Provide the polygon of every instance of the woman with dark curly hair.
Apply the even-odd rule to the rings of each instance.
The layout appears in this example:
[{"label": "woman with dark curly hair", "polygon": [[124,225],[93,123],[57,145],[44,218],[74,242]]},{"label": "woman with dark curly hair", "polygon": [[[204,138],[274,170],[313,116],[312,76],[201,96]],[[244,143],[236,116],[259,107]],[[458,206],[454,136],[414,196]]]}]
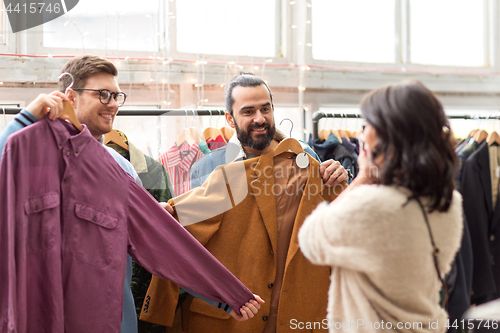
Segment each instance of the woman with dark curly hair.
[{"label": "woman with dark curly hair", "polygon": [[431,91],[418,81],[412,80],[374,90],[362,99],[361,110],[367,124],[362,132],[364,136],[359,158],[360,173],[346,191],[330,204],[323,203],[306,219],[299,233],[299,241],[302,252],[312,263],[332,266],[327,320],[323,321],[323,327],[329,326],[330,331],[375,332],[389,330],[404,332],[445,332],[447,314],[442,307],[448,297],[443,280],[460,246],[463,224],[461,195],[453,189],[457,163],[451,139],[451,132],[441,104]]}]

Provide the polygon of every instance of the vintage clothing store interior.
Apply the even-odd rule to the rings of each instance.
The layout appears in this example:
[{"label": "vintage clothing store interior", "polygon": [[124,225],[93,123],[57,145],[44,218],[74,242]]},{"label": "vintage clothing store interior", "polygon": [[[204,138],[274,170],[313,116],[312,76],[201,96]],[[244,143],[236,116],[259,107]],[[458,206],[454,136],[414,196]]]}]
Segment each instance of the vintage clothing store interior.
[{"label": "vintage clothing store interior", "polygon": [[[0,46],[0,132],[5,136],[0,173],[0,191],[3,203],[0,212],[0,296],[0,323],[0,332],[104,331],[119,332],[287,332],[292,329],[336,332],[339,318],[365,321],[392,318],[395,331],[404,330],[395,323],[424,322],[423,332],[459,332],[468,325],[472,333],[492,329],[500,319],[500,4],[495,0],[389,0],[376,3],[370,0],[263,0],[247,1],[156,0],[141,4],[127,1],[80,0],[72,9],[43,24],[15,33],[11,29],[8,3],[2,4]],[[440,101],[451,128],[458,169],[450,215],[457,216],[450,225],[449,235],[460,235],[460,242],[436,239],[437,247],[456,246],[442,275],[446,287],[437,279],[431,250],[425,263],[385,263],[388,275],[414,270],[404,290],[377,285],[370,269],[332,259],[360,255],[359,248],[345,253],[325,251],[321,266],[311,262],[312,249],[301,251],[299,231],[309,216],[325,219],[324,201],[335,203],[362,173],[363,131],[368,124],[360,109],[364,96],[374,89],[411,79],[421,81]],[[117,68],[116,82],[127,99],[111,122],[112,130],[95,143],[89,122],[81,133],[68,122],[41,120],[25,109],[40,95],[59,90],[59,76],[66,63],[85,54],[105,58]],[[228,114],[226,94],[230,82],[241,73],[253,73],[272,91],[271,114],[260,105],[250,108],[275,124],[276,132],[270,139],[272,149],[248,149],[239,130],[254,138],[255,132],[244,121],[244,113]],[[360,202],[344,202],[344,209],[356,214],[337,214],[347,225],[364,211],[375,210],[372,223],[392,221],[395,210],[383,215],[381,206],[397,205],[407,193],[392,188],[354,196]],[[232,316],[254,293],[266,300],[249,320],[239,321]],[[335,160],[347,176],[332,187],[325,186],[324,161]],[[401,210],[409,225],[425,232],[419,240],[432,250],[423,215]],[[332,223],[323,233],[368,236],[355,224],[349,232]],[[445,217],[428,214],[436,238],[442,233],[435,223],[448,223]],[[404,247],[403,238],[372,249]],[[363,266],[377,266],[379,259],[361,255]],[[99,303],[109,299],[110,312],[98,314]],[[123,275],[132,256],[132,280]],[[397,297],[401,293],[419,299],[409,303]],[[170,214],[156,202],[169,203],[174,213]],[[337,265],[354,272],[335,275]],[[107,283],[89,282],[88,273]],[[352,331],[383,331],[363,326]],[[122,169],[140,180],[138,186]],[[85,237],[97,237],[100,241],[80,241]],[[348,289],[351,281],[359,283],[357,289]],[[73,113],[79,118],[78,104],[73,105]],[[75,166],[84,155],[85,166]],[[115,162],[124,158],[129,168]],[[432,323],[439,319],[439,328],[433,330]],[[437,300],[425,310],[428,299]],[[133,293],[127,301],[127,286]],[[259,24],[248,24],[258,16]],[[96,97],[104,105],[101,91]],[[446,297],[444,310],[438,305]],[[240,101],[231,96],[234,107]],[[75,282],[72,274],[82,274]],[[36,301],[28,301],[31,292]]]}]

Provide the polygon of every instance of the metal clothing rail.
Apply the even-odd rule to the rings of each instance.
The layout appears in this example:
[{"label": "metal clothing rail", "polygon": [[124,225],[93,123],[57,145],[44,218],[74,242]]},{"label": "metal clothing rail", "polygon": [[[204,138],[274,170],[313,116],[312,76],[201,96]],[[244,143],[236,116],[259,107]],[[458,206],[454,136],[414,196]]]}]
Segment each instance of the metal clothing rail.
[{"label": "metal clothing rail", "polygon": [[[352,114],[332,113],[320,111],[313,112],[312,120],[313,128],[312,136],[313,134],[313,140],[318,139],[319,127],[319,120],[323,118],[345,118],[358,119],[363,118],[361,114]],[[447,118],[450,119],[454,119],[477,120],[500,120],[500,115],[492,116],[479,116],[473,115],[475,116],[467,115],[448,115]]]},{"label": "metal clothing rail", "polygon": [[349,113],[351,114],[332,113],[320,111],[317,111],[313,113],[312,120],[313,130],[312,134],[313,136],[313,140],[316,140],[318,138],[319,128],[319,120],[323,118],[347,118],[358,119],[362,118],[362,114],[355,114]]},{"label": "metal clothing rail", "polygon": [[[225,114],[225,110],[218,110],[196,109],[140,109],[136,110],[130,109],[126,109],[122,110],[119,110],[118,115],[121,116],[220,116]],[[9,115],[14,115],[20,112],[23,108],[4,108],[0,107],[0,115],[4,114]]]}]

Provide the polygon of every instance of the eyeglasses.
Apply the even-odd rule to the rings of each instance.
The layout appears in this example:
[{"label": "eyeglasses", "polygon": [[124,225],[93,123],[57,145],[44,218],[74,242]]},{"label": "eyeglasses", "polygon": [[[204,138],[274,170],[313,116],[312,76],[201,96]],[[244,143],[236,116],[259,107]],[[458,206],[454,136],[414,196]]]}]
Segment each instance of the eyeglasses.
[{"label": "eyeglasses", "polygon": [[99,92],[99,100],[102,104],[106,105],[110,102],[112,97],[113,97],[119,107],[121,107],[125,102],[127,96],[125,93],[121,92],[111,92],[110,90],[106,89],[97,89],[77,88],[73,88],[73,90],[78,91],[80,90],[97,91]]}]

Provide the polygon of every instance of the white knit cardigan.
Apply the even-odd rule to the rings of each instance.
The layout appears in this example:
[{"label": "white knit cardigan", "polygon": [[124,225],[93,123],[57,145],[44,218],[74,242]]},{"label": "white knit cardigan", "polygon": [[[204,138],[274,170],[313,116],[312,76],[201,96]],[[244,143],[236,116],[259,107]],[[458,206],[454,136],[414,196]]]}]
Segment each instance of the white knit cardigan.
[{"label": "white knit cardigan", "polygon": [[[322,328],[328,327],[331,332],[380,332],[384,331],[401,332],[446,332],[445,326],[448,316],[439,304],[441,286],[434,264],[429,233],[420,207],[414,199],[405,205],[410,191],[392,186],[361,185],[342,195],[330,204],[323,203],[306,219],[298,235],[300,247],[304,254],[313,264],[332,266],[327,318],[322,323]],[[463,228],[462,201],[461,195],[455,190],[450,209],[444,213],[435,211],[428,216],[435,241],[440,250],[438,258],[440,270],[443,275],[449,271],[453,260],[460,246]]]}]

